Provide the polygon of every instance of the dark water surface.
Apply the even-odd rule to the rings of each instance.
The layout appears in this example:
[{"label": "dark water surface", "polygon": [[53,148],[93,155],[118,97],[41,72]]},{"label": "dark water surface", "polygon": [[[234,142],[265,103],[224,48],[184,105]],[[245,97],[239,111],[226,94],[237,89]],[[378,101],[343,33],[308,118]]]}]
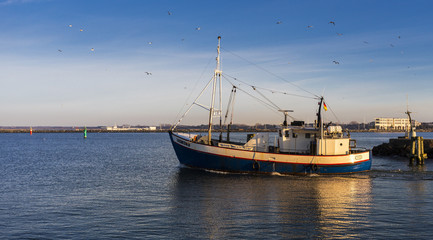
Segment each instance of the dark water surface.
[{"label": "dark water surface", "polygon": [[[79,133],[39,133],[32,136],[25,134],[0,134],[0,239],[108,239],[113,238],[136,239],[351,239],[431,239],[433,235],[433,162],[427,160],[424,167],[408,166],[408,159],[375,157],[371,172],[351,175],[317,176],[274,176],[216,173],[190,169],[180,167],[169,140],[168,134],[158,133],[89,133],[87,140]],[[354,133],[359,146],[371,147],[403,134]],[[433,138],[433,133],[418,133],[426,138]]]}]

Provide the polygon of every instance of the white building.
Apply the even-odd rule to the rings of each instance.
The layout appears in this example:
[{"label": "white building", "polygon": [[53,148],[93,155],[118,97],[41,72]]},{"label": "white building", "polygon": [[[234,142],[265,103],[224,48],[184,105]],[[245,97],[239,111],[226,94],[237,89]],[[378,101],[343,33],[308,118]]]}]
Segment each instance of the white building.
[{"label": "white building", "polygon": [[120,127],[115,124],[114,126],[107,126],[106,129],[108,131],[141,131],[145,129],[142,128],[134,128],[129,125],[125,125],[121,126]]},{"label": "white building", "polygon": [[[403,130],[405,131],[410,128],[409,122],[409,118],[376,118],[375,121],[375,129],[382,130]],[[422,125],[420,123],[414,120],[411,120],[415,127]]]},{"label": "white building", "polygon": [[113,126],[108,126],[107,125],[106,130],[111,131],[116,131],[118,128],[116,124]]}]

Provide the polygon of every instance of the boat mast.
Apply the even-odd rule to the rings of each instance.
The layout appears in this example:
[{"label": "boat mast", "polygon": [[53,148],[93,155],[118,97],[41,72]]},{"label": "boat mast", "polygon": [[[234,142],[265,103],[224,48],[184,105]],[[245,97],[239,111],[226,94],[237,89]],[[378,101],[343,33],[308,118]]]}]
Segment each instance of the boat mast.
[{"label": "boat mast", "polygon": [[[217,64],[214,72],[213,83],[212,97],[209,115],[209,120],[208,139],[208,144],[211,145],[211,135],[213,119],[214,111],[215,96],[217,80],[218,82],[218,79],[221,85],[221,74],[222,72],[220,68],[220,44],[221,38],[222,37],[218,36],[217,56],[216,60],[217,62]],[[220,104],[221,102],[221,95],[220,97]],[[221,94],[221,89],[220,91],[220,96]]]},{"label": "boat mast", "polygon": [[233,123],[233,119],[234,107],[236,92],[236,86],[233,86],[232,88],[232,92],[231,92],[227,108],[227,111],[225,117],[225,122],[227,119],[230,108],[231,110],[231,114],[230,121],[227,126],[227,136],[226,141],[229,142],[230,142],[230,128]]},{"label": "boat mast", "polygon": [[413,128],[411,115],[409,114],[413,113],[409,111],[408,102],[408,98],[407,101],[407,111],[404,113],[408,115],[409,124],[409,128],[407,129],[408,131],[408,138],[411,138],[416,136],[414,132],[414,128]]},{"label": "boat mast", "polygon": [[[323,134],[324,136],[323,122],[321,114],[321,111],[324,100],[322,96],[320,99],[318,112],[317,115],[318,119],[317,120],[317,126],[320,130],[320,137],[321,141],[320,145],[320,149],[322,149],[323,145]],[[320,152],[322,152],[321,150]]]},{"label": "boat mast", "polygon": [[321,110],[323,101],[323,97],[321,97],[320,100],[319,104],[318,102],[319,107],[317,115],[317,123],[316,127],[319,128],[320,128],[321,123],[322,121]]}]

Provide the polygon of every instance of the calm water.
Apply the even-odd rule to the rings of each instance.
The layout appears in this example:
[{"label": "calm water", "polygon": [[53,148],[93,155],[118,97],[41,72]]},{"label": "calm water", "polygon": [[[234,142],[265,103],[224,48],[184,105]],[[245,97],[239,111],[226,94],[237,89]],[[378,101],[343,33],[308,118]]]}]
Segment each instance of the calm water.
[{"label": "calm water", "polygon": [[[406,158],[374,158],[372,171],[368,173],[338,176],[271,176],[215,173],[184,168],[179,166],[167,134],[157,133],[89,133],[87,139],[83,139],[81,134],[37,134],[31,136],[27,134],[0,134],[0,238],[5,239],[106,239],[113,238],[136,239],[301,239],[372,239],[430,239],[433,235],[433,163],[429,159],[423,167],[410,167]],[[357,133],[352,135],[360,146],[372,147],[402,134]],[[426,138],[433,138],[431,133],[420,134]]]}]

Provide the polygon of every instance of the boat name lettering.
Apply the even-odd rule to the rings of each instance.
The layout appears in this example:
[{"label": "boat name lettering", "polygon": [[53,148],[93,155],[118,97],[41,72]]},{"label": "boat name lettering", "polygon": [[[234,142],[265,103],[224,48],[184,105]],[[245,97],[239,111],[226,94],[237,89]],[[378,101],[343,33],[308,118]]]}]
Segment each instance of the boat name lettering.
[{"label": "boat name lettering", "polygon": [[181,139],[177,139],[177,142],[181,144],[189,147],[190,145],[190,143]]}]

